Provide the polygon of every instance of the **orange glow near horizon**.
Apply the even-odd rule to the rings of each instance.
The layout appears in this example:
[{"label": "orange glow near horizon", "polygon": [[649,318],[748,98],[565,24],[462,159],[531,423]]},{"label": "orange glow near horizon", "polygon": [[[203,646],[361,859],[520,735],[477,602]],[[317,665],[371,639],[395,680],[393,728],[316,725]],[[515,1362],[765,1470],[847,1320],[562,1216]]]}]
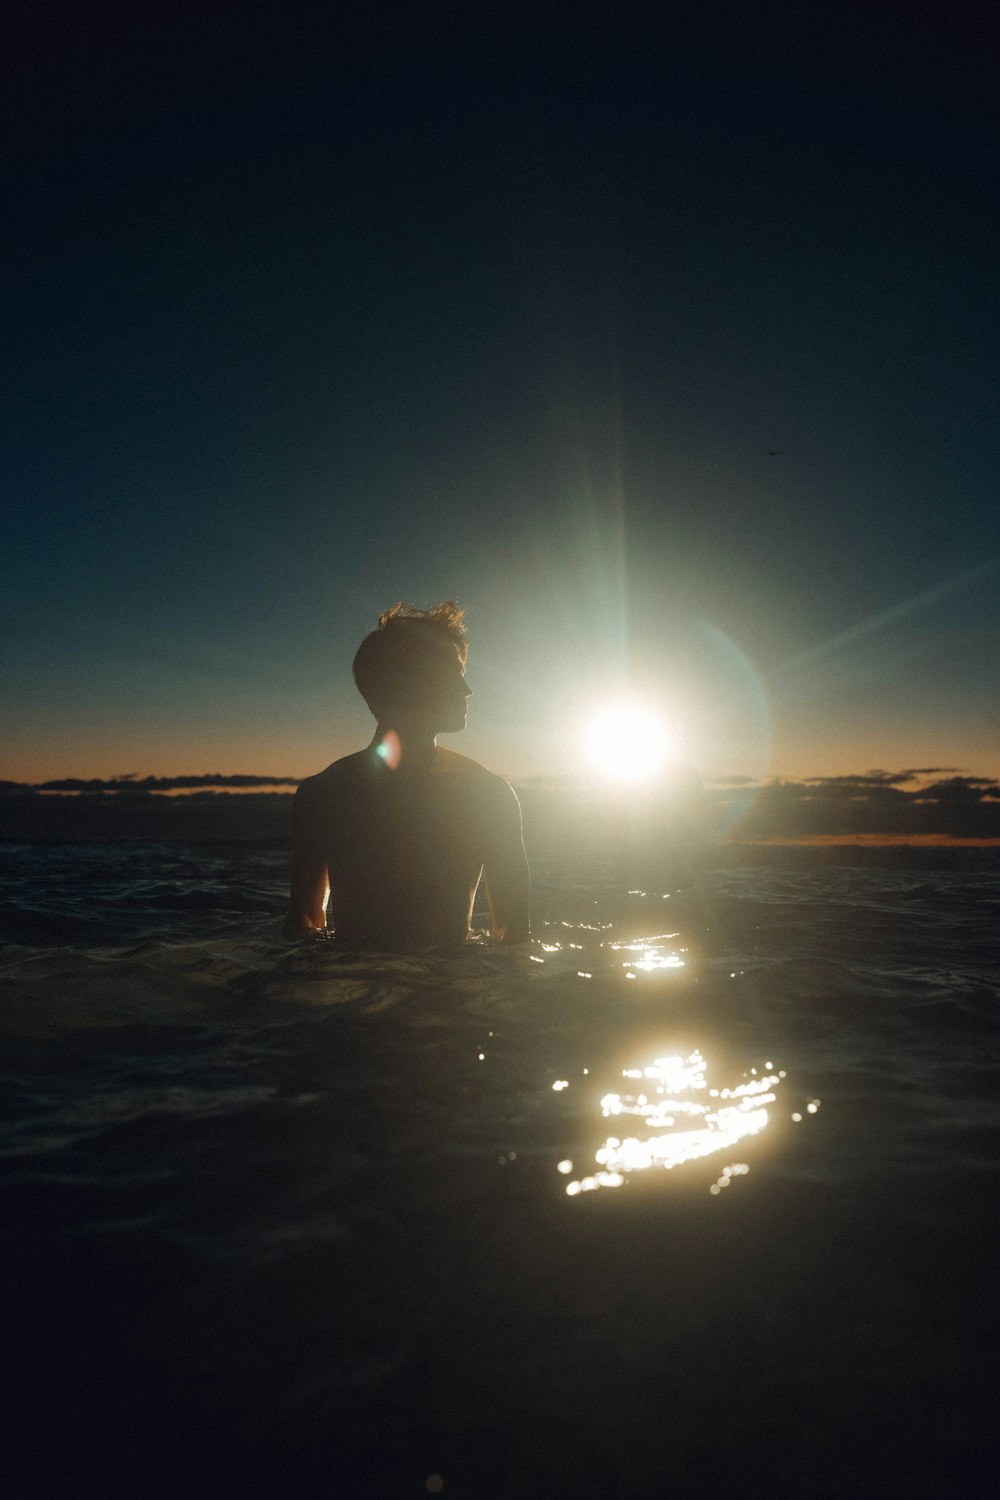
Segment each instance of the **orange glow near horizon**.
[{"label": "orange glow near horizon", "polygon": [[[307,724],[289,745],[272,740],[197,736],[156,746],[151,743],[87,743],[83,736],[61,734],[46,741],[7,741],[0,779],[31,785],[63,778],[111,780],[128,772],[140,780],[149,775],[169,778],[218,772],[280,776],[296,782],[370,742],[371,727],[359,719],[332,734]],[[867,774],[874,768],[894,769],[918,766],[955,768],[946,773],[1000,779],[1000,749],[995,745],[979,744],[942,750],[926,746],[861,745],[844,749],[817,745],[795,752],[778,744],[760,783]],[[450,748],[473,757],[514,783],[540,777],[559,776],[566,771],[565,745],[553,735],[536,742],[530,755],[512,728],[496,736],[478,730],[473,719],[468,731],[444,740]],[[689,769],[710,785],[725,775],[739,776],[750,770],[734,756],[731,764],[709,769],[692,755]]]},{"label": "orange glow near horizon", "polygon": [[[0,779],[30,785],[67,778],[112,780],[131,772],[137,781],[149,776],[168,778],[216,773],[287,777],[291,785],[343,756],[355,752],[370,741],[370,726],[360,724],[356,731],[322,735],[309,727],[289,753],[274,743],[201,737],[184,744],[155,749],[149,744],[90,744],[62,735],[45,744],[7,743],[5,761],[0,764]],[[994,746],[933,752],[925,747],[893,750],[881,745],[841,754],[817,748],[816,757],[776,753],[764,775],[753,784],[767,784],[778,780],[797,783],[817,778],[868,774],[875,767],[894,769],[916,765],[955,768],[944,773],[1000,779],[1000,755]],[[558,777],[566,772],[565,756],[553,748],[547,759],[540,761],[537,749],[530,758],[523,753],[513,732],[501,740],[476,732],[474,724],[464,735],[447,738],[448,747],[471,756],[516,784],[537,778]],[[687,768],[708,785],[718,785],[721,778],[695,762]],[[745,770],[735,759],[724,773],[737,777]]]},{"label": "orange glow near horizon", "polygon": [[737,834],[724,841],[729,843],[764,847],[827,847],[842,846],[889,847],[995,847],[1000,846],[1000,838],[955,836],[943,834],[850,834],[810,835],[799,837],[773,837],[740,839]]}]

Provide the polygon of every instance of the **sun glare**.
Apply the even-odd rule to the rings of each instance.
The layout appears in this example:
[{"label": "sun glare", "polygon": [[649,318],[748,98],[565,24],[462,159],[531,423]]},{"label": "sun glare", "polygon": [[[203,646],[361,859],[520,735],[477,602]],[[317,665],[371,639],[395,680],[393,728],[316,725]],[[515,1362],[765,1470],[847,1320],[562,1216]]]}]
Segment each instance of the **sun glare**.
[{"label": "sun glare", "polygon": [[662,768],[668,759],[672,748],[665,724],[656,713],[633,704],[619,704],[600,713],[590,724],[585,735],[584,749],[589,763],[604,775],[625,781],[635,781],[649,778]]}]

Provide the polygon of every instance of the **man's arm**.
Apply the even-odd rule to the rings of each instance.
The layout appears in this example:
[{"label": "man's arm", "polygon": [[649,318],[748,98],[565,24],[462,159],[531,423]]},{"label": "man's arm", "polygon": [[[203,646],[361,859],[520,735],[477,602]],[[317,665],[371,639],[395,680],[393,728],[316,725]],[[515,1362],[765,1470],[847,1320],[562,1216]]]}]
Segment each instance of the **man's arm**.
[{"label": "man's arm", "polygon": [[309,793],[303,783],[296,793],[293,805],[293,845],[290,890],[290,904],[283,928],[285,937],[293,939],[305,936],[315,930],[326,930],[325,909],[329,894],[328,870],[326,860],[318,845],[315,810]]},{"label": "man's arm", "polygon": [[529,872],[523,841],[520,805],[513,789],[505,782],[501,782],[490,824],[490,828],[484,870],[488,901],[492,919],[492,937],[501,943],[511,945],[529,940]]}]

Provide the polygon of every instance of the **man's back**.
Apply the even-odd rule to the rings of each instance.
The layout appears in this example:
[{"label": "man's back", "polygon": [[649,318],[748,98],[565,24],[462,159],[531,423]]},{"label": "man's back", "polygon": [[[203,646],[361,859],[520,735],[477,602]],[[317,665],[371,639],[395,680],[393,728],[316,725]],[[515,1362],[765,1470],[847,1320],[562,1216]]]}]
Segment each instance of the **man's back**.
[{"label": "man's back", "polygon": [[295,804],[295,857],[314,867],[325,866],[330,889],[328,917],[339,939],[354,946],[395,950],[457,945],[467,940],[476,887],[485,868],[495,935],[510,942],[527,938],[527,876],[517,799],[509,785],[471,759],[438,747],[426,768],[392,770],[371,748],[340,760],[300,785]]},{"label": "man's back", "polygon": [[473,902],[480,876],[485,872],[494,938],[513,944],[528,939],[528,877],[518,801],[510,785],[472,760],[437,747],[437,734],[463,731],[471,689],[465,677],[467,642],[460,607],[451,599],[427,611],[401,603],[380,615],[378,628],[363,639],[353,662],[355,680],[377,722],[376,734],[367,750],[348,756],[301,783],[295,800],[291,903],[284,930],[291,938],[327,927],[327,904],[337,938],[358,947],[405,950],[461,944],[467,940]]}]

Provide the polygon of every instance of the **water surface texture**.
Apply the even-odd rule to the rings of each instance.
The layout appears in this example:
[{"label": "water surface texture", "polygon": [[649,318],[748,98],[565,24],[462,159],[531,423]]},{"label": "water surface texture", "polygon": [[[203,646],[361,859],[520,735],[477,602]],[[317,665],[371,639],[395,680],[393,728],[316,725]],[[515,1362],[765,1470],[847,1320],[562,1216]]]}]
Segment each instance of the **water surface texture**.
[{"label": "water surface texture", "polygon": [[611,862],[537,860],[532,945],[506,953],[480,939],[460,954],[374,955],[279,939],[286,857],[280,847],[0,846],[4,1308],[15,1388],[4,1457],[12,1494],[401,1496],[666,1495],[683,1484],[703,1495],[919,1496],[992,1494],[994,1392],[999,868],[993,851],[914,855],[912,865],[678,865],[660,888],[629,889]]}]

